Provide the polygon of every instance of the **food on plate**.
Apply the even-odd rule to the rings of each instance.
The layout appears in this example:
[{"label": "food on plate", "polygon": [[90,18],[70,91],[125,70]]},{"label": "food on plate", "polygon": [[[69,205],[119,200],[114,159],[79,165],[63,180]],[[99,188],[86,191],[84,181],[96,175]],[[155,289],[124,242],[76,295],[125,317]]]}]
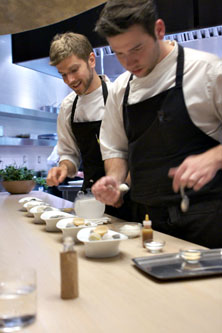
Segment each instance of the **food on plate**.
[{"label": "food on plate", "polygon": [[116,239],[120,239],[120,235],[118,234],[112,234],[109,230],[107,226],[101,225],[103,226],[98,226],[94,229],[90,230],[89,237],[89,241],[109,240]]},{"label": "food on plate", "polygon": [[107,226],[101,225],[99,226],[97,226],[94,230],[94,232],[99,234],[101,237],[109,231],[107,230],[109,230]]},{"label": "food on plate", "polygon": [[119,234],[115,234],[111,236],[113,237],[111,238],[116,239],[120,239],[120,235]]},{"label": "food on plate", "polygon": [[94,241],[101,240],[101,235],[99,233],[93,232],[91,234],[90,232],[89,239],[90,241]]},{"label": "food on plate", "polygon": [[76,226],[84,225],[85,223],[85,222],[84,218],[73,218],[73,224]]},{"label": "food on plate", "polygon": [[54,208],[46,205],[44,204],[45,205],[40,205],[36,207],[36,212],[40,212],[38,213],[46,211],[50,211],[54,210]]},{"label": "food on plate", "polygon": [[64,212],[71,213],[73,212],[73,208],[62,208],[61,210]]},{"label": "food on plate", "polygon": [[113,235],[112,235],[108,232],[102,236],[102,240],[109,240],[113,239]]},{"label": "food on plate", "polygon": [[61,214],[57,214],[49,216],[49,219],[55,219],[60,218],[64,218],[65,216]]}]

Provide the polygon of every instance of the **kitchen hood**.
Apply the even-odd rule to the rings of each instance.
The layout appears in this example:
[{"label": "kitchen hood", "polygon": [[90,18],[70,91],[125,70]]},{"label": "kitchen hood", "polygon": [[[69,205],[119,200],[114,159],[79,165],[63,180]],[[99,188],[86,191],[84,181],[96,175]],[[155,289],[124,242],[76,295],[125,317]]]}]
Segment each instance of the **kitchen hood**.
[{"label": "kitchen hood", "polygon": [[[194,30],[190,31],[171,34],[165,36],[165,40],[175,40],[183,46],[192,48],[216,54],[220,57],[222,57],[222,25],[218,26]],[[115,55],[109,46],[102,46],[104,47],[94,48],[94,50],[96,57],[96,70],[98,74],[106,74],[112,81],[119,75],[124,72],[124,68],[120,64],[117,59]],[[19,65],[38,71],[43,73],[61,78],[61,76],[57,71],[56,67],[49,65],[49,57],[43,57],[45,58],[35,59],[31,61],[20,62]]]},{"label": "kitchen hood", "polygon": [[[101,38],[95,33],[94,28],[104,4],[103,4],[74,17],[50,26],[30,31],[12,35],[12,49],[13,63],[53,76],[61,77],[56,68],[49,65],[49,61],[48,54],[50,42],[55,34],[66,31],[73,31],[86,35],[90,41],[94,49],[96,57],[96,71],[100,74],[106,74],[112,81],[125,70],[119,63],[111,49],[105,40]],[[222,34],[222,19],[220,14],[222,11],[222,0],[216,0],[212,1],[206,0],[167,0],[155,0],[160,17],[165,21],[167,33],[164,39],[177,40],[181,45],[217,54],[220,57],[222,57],[222,49],[221,44]]]}]

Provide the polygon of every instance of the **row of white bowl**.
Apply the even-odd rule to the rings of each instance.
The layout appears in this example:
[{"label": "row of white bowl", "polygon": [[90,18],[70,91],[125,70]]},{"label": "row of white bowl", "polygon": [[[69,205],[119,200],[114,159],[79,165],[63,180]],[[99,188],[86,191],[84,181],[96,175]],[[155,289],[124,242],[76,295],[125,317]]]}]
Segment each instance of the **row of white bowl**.
[{"label": "row of white bowl", "polygon": [[[31,197],[26,197],[19,200],[20,205],[22,210],[27,211],[28,216],[34,216],[34,223],[39,224],[46,223],[46,231],[53,232],[62,230],[63,237],[72,236],[75,242],[79,241],[85,243],[85,253],[87,257],[96,258],[100,258],[113,257],[119,253],[119,245],[121,240],[126,240],[128,237],[125,235],[118,232],[112,230],[108,230],[109,235],[119,234],[120,238],[118,239],[114,239],[95,241],[89,241],[89,237],[91,230],[97,226],[96,220],[85,219],[85,225],[75,226],[73,221],[76,216],[62,211],[55,207],[51,207],[48,203],[44,202],[37,198]],[[39,212],[42,208],[51,209],[50,211]],[[104,216],[104,222],[106,219]]]}]

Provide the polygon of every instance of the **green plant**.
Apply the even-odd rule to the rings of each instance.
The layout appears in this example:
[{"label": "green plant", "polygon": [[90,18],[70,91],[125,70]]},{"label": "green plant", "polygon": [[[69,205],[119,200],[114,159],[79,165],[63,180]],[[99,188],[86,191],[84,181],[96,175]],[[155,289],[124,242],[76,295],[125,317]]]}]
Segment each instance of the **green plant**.
[{"label": "green plant", "polygon": [[38,185],[43,186],[46,190],[48,186],[45,179],[41,177],[36,177],[35,175],[35,171],[26,167],[19,167],[15,165],[9,165],[4,168],[5,169],[0,169],[0,176],[2,181],[7,181],[26,180],[34,180]]},{"label": "green plant", "polygon": [[46,179],[45,179],[41,177],[36,177],[38,178],[35,178],[36,183],[39,185],[44,187],[45,190],[46,188],[47,190],[48,186],[46,182]]},{"label": "green plant", "polygon": [[23,180],[32,180],[34,177],[34,170],[29,169],[26,167],[18,167],[15,165],[8,165],[10,166],[6,166],[4,169],[0,169],[0,175],[2,180],[4,181]]}]

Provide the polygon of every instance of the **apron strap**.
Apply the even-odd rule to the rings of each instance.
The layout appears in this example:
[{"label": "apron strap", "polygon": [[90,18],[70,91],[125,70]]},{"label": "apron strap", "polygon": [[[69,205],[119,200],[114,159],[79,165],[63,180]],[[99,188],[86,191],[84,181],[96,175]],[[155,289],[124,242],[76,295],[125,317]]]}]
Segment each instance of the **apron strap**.
[{"label": "apron strap", "polygon": [[102,92],[104,101],[104,105],[106,105],[106,103],[108,95],[108,91],[106,82],[105,82],[101,76],[100,77],[102,85]]},{"label": "apron strap", "polygon": [[125,90],[124,98],[123,103],[123,107],[125,107],[127,105],[129,93],[130,87],[130,81],[132,80],[133,76],[133,74],[131,74],[127,84],[127,86]]},{"label": "apron strap", "polygon": [[183,78],[184,64],[184,52],[183,48],[179,43],[178,45],[178,52],[177,61],[176,78],[176,86],[178,87],[182,87]]}]

